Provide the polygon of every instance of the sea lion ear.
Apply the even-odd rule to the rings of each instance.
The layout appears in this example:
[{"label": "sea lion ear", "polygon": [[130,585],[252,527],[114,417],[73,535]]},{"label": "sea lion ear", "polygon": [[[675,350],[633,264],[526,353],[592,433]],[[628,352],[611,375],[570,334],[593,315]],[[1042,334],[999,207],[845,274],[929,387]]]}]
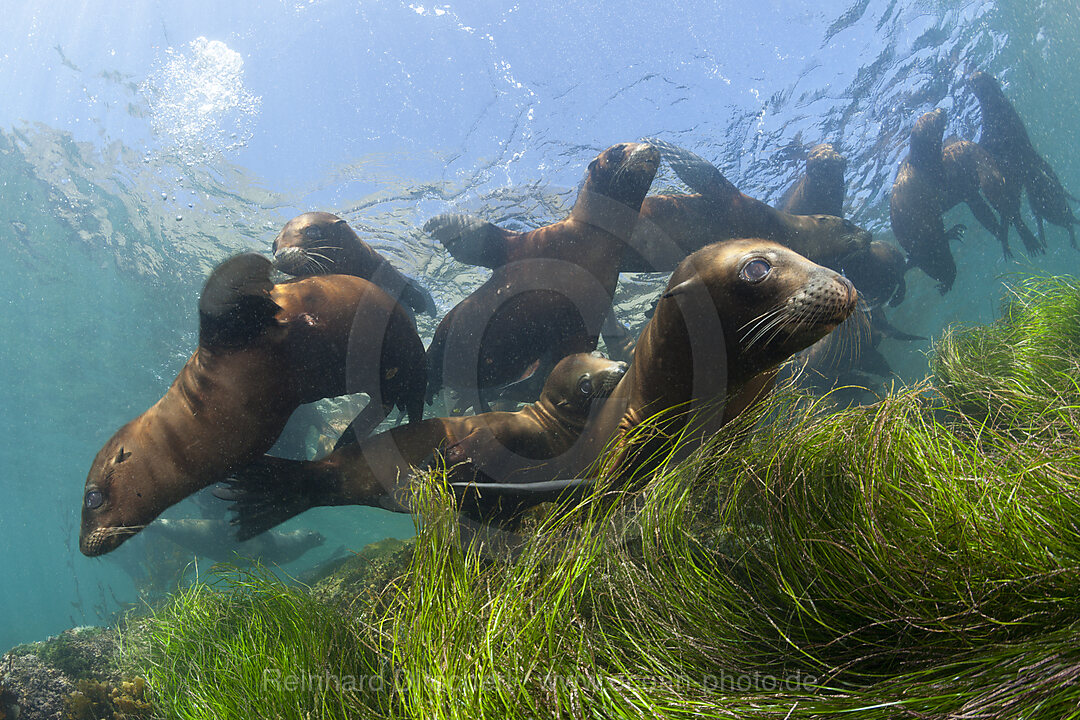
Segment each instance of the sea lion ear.
[{"label": "sea lion ear", "polygon": [[115,463],[119,464],[123,462],[131,456],[132,452],[125,452],[123,447],[121,445],[115,458]]},{"label": "sea lion ear", "polygon": [[269,296],[274,284],[270,279],[272,264],[266,257],[252,253],[247,253],[230,258],[216,267],[207,281],[199,302],[200,330],[199,345],[208,348],[236,348],[248,344],[267,329],[278,325],[275,315],[281,309]]},{"label": "sea lion ear", "polygon": [[696,285],[700,285],[700,279],[698,275],[695,276],[677,285],[663,294],[661,299],[666,299],[690,292]]}]

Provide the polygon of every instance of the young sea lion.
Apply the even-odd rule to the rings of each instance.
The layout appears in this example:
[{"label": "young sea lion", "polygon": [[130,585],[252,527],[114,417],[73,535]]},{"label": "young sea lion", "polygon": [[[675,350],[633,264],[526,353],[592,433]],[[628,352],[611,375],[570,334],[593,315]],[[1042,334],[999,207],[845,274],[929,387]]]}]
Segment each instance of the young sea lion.
[{"label": "young sea lion", "polygon": [[[815,262],[830,263],[867,246],[871,234],[843,218],[826,215],[794,215],[778,210],[742,193],[712,165],[692,152],[663,141],[648,139],[649,144],[657,146],[679,176],[696,194],[651,195],[642,202],[640,217],[626,246],[619,268],[620,272],[670,272],[689,254],[711,243],[732,238],[761,237],[787,246]],[[434,217],[423,228],[443,244],[455,259],[468,264],[494,268],[517,259],[532,257],[532,248],[520,241],[519,235],[472,216],[454,214]]]},{"label": "young sea lion", "polygon": [[1045,238],[1042,225],[1043,219],[1068,229],[1071,244],[1076,247],[1074,226],[1077,222],[1068,203],[1069,196],[1054,172],[1046,161],[1034,148],[1021,118],[1004,94],[997,79],[986,72],[974,72],[970,78],[970,84],[979,103],[982,117],[982,130],[979,143],[994,156],[1006,183],[1006,191],[1012,203],[1014,198],[1018,208],[1021,188],[1026,188],[1030,206],[1038,221],[1040,242],[1045,249]]},{"label": "young sea lion", "polygon": [[956,267],[949,245],[950,240],[958,239],[964,232],[964,226],[958,224],[946,231],[943,220],[945,188],[945,181],[942,154],[942,140],[946,122],[943,110],[937,109],[921,115],[910,133],[910,151],[902,163],[893,185],[890,200],[890,221],[893,232],[901,246],[908,254],[910,263],[918,267],[938,282],[939,293],[946,294],[951,288],[956,276]]},{"label": "young sea lion", "polygon": [[493,412],[470,416],[430,419],[394,429],[337,451],[320,461],[302,462],[265,457],[238,471],[229,489],[216,491],[217,496],[233,500],[239,539],[250,538],[312,507],[327,505],[369,505],[404,512],[409,511],[394,494],[405,486],[415,467],[437,462],[449,468],[450,478],[460,483],[527,483],[537,468],[566,452],[577,440],[595,404],[607,397],[626,372],[626,364],[608,360],[596,354],[577,354],[562,359],[550,373],[539,400],[517,412]]},{"label": "young sea lion", "polygon": [[[199,345],[166,393],[155,405],[117,431],[96,456],[86,480],[79,548],[89,557],[110,552],[172,505],[267,452],[298,405],[351,392],[365,392],[372,396],[371,405],[382,409],[397,405],[418,421],[423,408],[425,373],[423,345],[407,312],[380,289],[364,279],[342,275],[321,276],[275,285],[270,281],[271,261],[250,253],[219,264],[207,282],[199,302]],[[367,360],[353,377],[347,362],[351,343],[363,342]]]},{"label": "young sea lion", "polygon": [[[557,223],[522,234],[499,230],[515,253],[495,268],[491,278],[453,309],[438,326],[428,351],[429,371],[428,402],[443,385],[456,389],[479,390],[497,388],[519,380],[540,362],[540,367],[550,367],[564,356],[595,349],[602,322],[610,310],[622,251],[638,218],[639,209],[659,164],[659,153],[650,144],[626,143],[610,147],[590,163],[584,183],[569,217]],[[485,407],[482,394],[479,406]]]},{"label": "young sea lion", "polygon": [[845,157],[836,151],[832,144],[824,143],[813,147],[807,157],[804,175],[784,193],[776,204],[776,209],[794,215],[812,215],[821,214],[839,217],[844,217],[843,206],[845,191],[844,174],[847,162]]},{"label": "young sea lion", "polygon": [[[992,155],[977,143],[963,140],[955,140],[945,144],[942,153],[944,198],[942,202],[943,212],[962,202],[966,204],[979,222],[997,237],[1002,246],[1003,254],[1007,259],[1013,257],[1008,242],[1009,226],[1015,226],[1029,255],[1045,252],[1043,247],[1023,221],[1020,215],[1019,195],[1009,193],[1005,179]],[[990,206],[997,210],[1000,220],[994,214]]]},{"label": "young sea lion", "polygon": [[345,220],[328,212],[306,212],[292,219],[285,225],[273,242],[274,265],[277,269],[292,276],[303,277],[322,274],[341,274],[357,276],[371,281],[415,311],[436,315],[437,309],[430,293],[416,281],[402,274],[373,248],[358,237]]},{"label": "young sea lion", "polygon": [[[561,461],[546,468],[546,482],[481,484],[475,488],[484,493],[513,496],[518,503],[549,500],[565,490],[590,486],[596,477],[612,477],[623,483],[644,478],[661,462],[676,461],[701,444],[719,428],[771,392],[779,364],[837,327],[855,308],[858,295],[851,282],[834,271],[811,262],[782,245],[759,239],[742,239],[714,243],[690,255],[678,266],[639,340],[629,370],[582,433],[580,439]],[[678,438],[678,454],[669,454],[673,439]],[[645,437],[635,437],[642,426],[646,429]]]}]

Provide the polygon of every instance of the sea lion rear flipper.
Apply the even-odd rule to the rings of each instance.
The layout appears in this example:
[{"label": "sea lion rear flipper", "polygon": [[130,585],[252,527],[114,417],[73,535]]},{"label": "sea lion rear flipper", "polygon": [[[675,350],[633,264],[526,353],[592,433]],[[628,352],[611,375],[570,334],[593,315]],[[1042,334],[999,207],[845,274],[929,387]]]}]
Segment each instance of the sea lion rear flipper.
[{"label": "sea lion rear flipper", "polygon": [[317,483],[312,482],[307,463],[269,456],[264,456],[244,468],[235,472],[233,477],[213,489],[213,494],[220,499],[233,502],[229,508],[235,515],[229,524],[237,528],[237,539],[243,541],[265,532],[316,505],[315,495]]},{"label": "sea lion rear flipper", "polygon": [[887,318],[881,308],[873,308],[870,315],[872,329],[881,333],[882,336],[893,339],[907,341],[924,341],[928,338],[907,333],[896,328]]},{"label": "sea lion rear flipper", "polygon": [[270,327],[279,325],[275,317],[280,308],[272,299],[270,293],[274,286],[270,278],[273,263],[268,259],[252,252],[229,258],[216,267],[205,284],[199,303],[200,330],[199,345],[210,348],[233,348],[245,346]]},{"label": "sea lion rear flipper", "polygon": [[508,254],[507,243],[517,234],[503,229],[492,223],[472,215],[451,213],[436,216],[428,220],[423,227],[424,231],[440,242],[455,259],[466,264],[495,269],[505,264]]},{"label": "sea lion rear flipper", "polygon": [[374,402],[369,402],[352,421],[335,443],[333,450],[337,450],[341,447],[361,441],[369,435],[389,414],[394,407],[390,405],[384,405],[377,407]]},{"label": "sea lion rear flipper", "polygon": [[724,177],[720,170],[703,158],[686,149],[657,138],[645,138],[644,141],[656,147],[678,177],[684,183],[693,191],[708,197],[726,197],[738,192],[734,185]]}]

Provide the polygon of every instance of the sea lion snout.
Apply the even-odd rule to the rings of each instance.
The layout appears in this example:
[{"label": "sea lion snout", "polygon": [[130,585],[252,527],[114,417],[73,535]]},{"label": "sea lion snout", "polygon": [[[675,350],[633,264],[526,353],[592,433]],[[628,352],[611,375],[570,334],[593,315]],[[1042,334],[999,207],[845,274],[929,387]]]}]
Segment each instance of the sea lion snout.
[{"label": "sea lion snout", "polygon": [[274,267],[281,272],[291,275],[300,274],[310,269],[318,274],[320,269],[311,263],[311,259],[307,251],[299,247],[291,246],[278,249],[274,254]]}]

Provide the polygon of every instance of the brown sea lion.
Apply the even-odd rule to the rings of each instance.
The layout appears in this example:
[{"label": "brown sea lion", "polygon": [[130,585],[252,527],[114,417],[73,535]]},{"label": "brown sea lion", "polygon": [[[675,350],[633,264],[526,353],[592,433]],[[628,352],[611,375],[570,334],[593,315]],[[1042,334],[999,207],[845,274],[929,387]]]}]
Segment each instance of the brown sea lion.
[{"label": "brown sea lion", "polygon": [[[690,255],[676,269],[650,320],[639,338],[630,368],[571,450],[557,463],[544,468],[550,479],[542,482],[473,485],[483,494],[512,496],[518,505],[549,500],[567,490],[589,487],[597,477],[614,478],[618,484],[643,479],[662,462],[677,461],[772,390],[778,365],[837,327],[854,309],[858,295],[851,282],[836,272],[809,261],[784,246],[764,240],[744,239],[714,243]],[[679,438],[677,453],[672,453],[672,438]]]},{"label": "brown sea lion", "polygon": [[1074,226],[1077,222],[1068,203],[1069,196],[1055,173],[1046,161],[1035,149],[1031,142],[1022,119],[1005,96],[997,79],[986,72],[974,72],[969,79],[980,106],[982,121],[982,131],[979,142],[995,159],[1005,180],[1007,196],[1018,206],[1021,188],[1026,188],[1030,207],[1038,220],[1039,240],[1045,249],[1045,238],[1042,224],[1044,219],[1068,229],[1071,244],[1076,247]]},{"label": "brown sea lion", "polygon": [[[944,197],[942,204],[943,210],[947,210],[962,202],[966,204],[979,222],[997,237],[1002,246],[1003,254],[1007,259],[1013,257],[1008,242],[1009,226],[1015,226],[1029,255],[1044,252],[1043,247],[1020,217],[1020,195],[1009,193],[1005,179],[992,155],[984,148],[976,143],[963,140],[952,140],[943,147]],[[991,206],[998,212],[1000,219],[994,215]]]},{"label": "brown sea lion", "polygon": [[844,217],[843,206],[845,191],[844,173],[847,161],[831,144],[823,143],[813,147],[807,157],[804,175],[783,194],[776,204],[776,210],[795,215],[810,215],[821,214],[839,217]]},{"label": "brown sea lion", "polygon": [[944,174],[942,155],[942,142],[946,121],[944,113],[940,108],[923,114],[916,122],[910,134],[910,152],[902,162],[893,185],[890,200],[890,219],[892,230],[900,245],[908,254],[910,264],[917,266],[938,282],[939,293],[946,294],[951,288],[956,276],[956,267],[948,242],[962,236],[965,227],[959,224],[946,231],[943,220]]},{"label": "brown sea lion", "polygon": [[295,217],[286,224],[273,242],[274,266],[285,274],[301,277],[323,274],[341,274],[357,276],[371,281],[415,311],[436,315],[437,310],[432,296],[422,285],[398,271],[372,247],[358,237],[345,220],[328,212],[308,212]]},{"label": "brown sea lion", "polygon": [[265,457],[238,471],[229,488],[214,492],[220,497],[233,500],[239,539],[251,538],[314,506],[367,505],[408,512],[395,492],[406,485],[415,468],[435,463],[447,466],[450,479],[460,483],[526,483],[544,463],[562,455],[576,442],[595,405],[608,396],[626,372],[626,363],[608,360],[596,354],[577,354],[562,359],[551,372],[538,401],[516,412],[492,412],[469,416],[430,419],[391,430],[336,451],[320,461],[304,462]]},{"label": "brown sea lion", "polygon": [[[622,251],[638,219],[639,209],[659,164],[659,153],[652,146],[640,143],[624,143],[610,147],[591,162],[571,215],[562,221],[523,234],[496,229],[508,241],[500,245],[515,252],[498,263],[490,279],[459,304],[439,323],[428,351],[429,371],[428,400],[442,387],[480,391],[516,382],[539,364],[549,367],[566,355],[594,350],[603,320],[610,311]],[[479,396],[479,407],[485,407],[483,395]]]},{"label": "brown sea lion", "polygon": [[[199,345],[164,396],[155,405],[117,431],[96,456],[86,480],[79,547],[88,557],[107,553],[147,525],[165,509],[264,454],[272,445],[298,405],[351,392],[368,392],[373,408],[402,407],[417,421],[423,409],[425,370],[423,347],[410,316],[382,290],[364,279],[342,275],[321,276],[275,285],[270,281],[271,262],[263,257],[249,253],[226,260],[210,275],[199,302]],[[347,362],[352,343],[364,343],[362,350],[372,360],[353,377]]]},{"label": "brown sea lion", "polygon": [[[648,139],[649,144],[657,146],[679,176],[696,193],[648,196],[641,205],[641,216],[634,228],[619,266],[619,272],[670,272],[689,254],[711,243],[731,238],[760,237],[785,245],[815,262],[831,263],[867,246],[871,234],[841,217],[822,215],[794,215],[780,211],[742,193],[712,165],[692,152],[663,141]],[[451,214],[434,217],[425,224],[425,230],[444,245],[455,259],[468,264],[496,268],[508,262],[533,256],[532,247],[520,241],[520,235],[469,215]]]}]

